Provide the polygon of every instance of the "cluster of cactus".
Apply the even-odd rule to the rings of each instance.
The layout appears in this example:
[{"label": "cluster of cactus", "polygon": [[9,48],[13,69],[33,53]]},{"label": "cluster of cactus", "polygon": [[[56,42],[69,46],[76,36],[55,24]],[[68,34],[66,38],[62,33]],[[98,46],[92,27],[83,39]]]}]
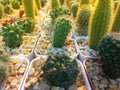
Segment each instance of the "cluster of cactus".
[{"label": "cluster of cactus", "polygon": [[50,13],[53,23],[55,20],[56,19],[61,16],[65,15],[69,15],[70,17],[71,13],[69,9],[58,8],[56,8],[52,10],[51,15]]},{"label": "cluster of cactus", "polygon": [[92,9],[89,5],[82,5],[80,9],[78,11],[77,15],[76,22],[78,25],[79,26],[79,30],[77,31],[79,35],[87,35],[88,33],[88,28],[89,20],[91,12],[91,8]]},{"label": "cluster of cactus", "polygon": [[112,32],[120,32],[120,2],[117,6],[114,19],[113,21],[112,30],[111,28]]},{"label": "cluster of cactus", "polygon": [[58,8],[61,7],[60,1],[58,0],[51,0],[51,6],[52,10],[58,7]]},{"label": "cluster of cactus", "polygon": [[43,72],[45,77],[49,83],[55,86],[63,86],[69,83],[69,84],[74,82],[76,79],[79,72],[78,70],[78,66],[76,60],[72,59],[66,55],[63,55],[57,54],[53,56],[51,56],[53,55],[49,56],[44,65],[42,68]]},{"label": "cluster of cactus", "polygon": [[41,1],[39,0],[35,0],[37,7],[39,10],[41,7]]},{"label": "cluster of cactus", "polygon": [[35,0],[23,0],[23,3],[26,17],[29,17],[35,19],[36,5],[35,7],[36,3],[35,5]]},{"label": "cluster of cactus", "polygon": [[54,27],[54,35],[53,46],[59,48],[61,48],[64,44],[65,41],[69,33],[72,26],[71,27],[71,22],[68,20],[62,17],[61,17],[57,19],[55,24]]},{"label": "cluster of cactus", "polygon": [[99,51],[98,49],[101,58],[102,66],[104,73],[108,76],[113,79],[120,78],[120,33],[119,33],[113,32],[115,33],[112,33],[108,35],[107,35],[100,41],[99,46]]},{"label": "cluster of cactus", "polygon": [[91,48],[95,50],[99,49],[98,48],[99,41],[101,40],[104,35],[106,35],[106,34],[108,31],[110,26],[110,22],[113,14],[113,0],[97,0],[94,10],[92,13],[91,18],[90,16],[89,28],[88,33],[89,39],[88,43],[90,47]]},{"label": "cluster of cactus", "polygon": [[79,6],[79,3],[77,2],[70,5],[72,6],[70,7],[73,17],[76,17]]},{"label": "cluster of cactus", "polygon": [[19,47],[22,43],[22,38],[24,31],[20,29],[20,27],[18,25],[14,24],[10,25],[9,23],[7,26],[1,28],[4,30],[2,30],[3,40],[4,41],[6,46],[10,48],[14,48]]},{"label": "cluster of cactus", "polygon": [[25,33],[30,33],[34,30],[35,26],[35,25],[34,21],[30,18],[24,18],[20,20],[17,22],[17,24],[21,29],[25,31]]},{"label": "cluster of cactus", "polygon": [[47,1],[48,0],[41,0],[41,6],[44,7],[44,6]]},{"label": "cluster of cactus", "polygon": [[[10,74],[11,70],[11,65],[9,63],[9,58],[6,53],[5,55],[1,50],[0,52],[0,86],[3,85],[4,82],[7,76]],[[1,89],[0,88],[0,90],[1,90]]]},{"label": "cluster of cactus", "polygon": [[4,8],[2,4],[0,2],[0,20],[4,15]]},{"label": "cluster of cactus", "polygon": [[10,3],[12,4],[12,8],[15,9],[19,9],[20,8],[20,4],[19,0],[14,0]]}]

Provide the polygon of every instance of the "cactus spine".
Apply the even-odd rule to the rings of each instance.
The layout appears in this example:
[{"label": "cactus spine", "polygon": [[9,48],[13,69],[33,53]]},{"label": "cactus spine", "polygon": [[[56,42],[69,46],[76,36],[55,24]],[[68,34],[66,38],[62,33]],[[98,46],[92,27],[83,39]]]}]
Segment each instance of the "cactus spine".
[{"label": "cactus spine", "polygon": [[112,32],[120,32],[120,2],[117,6],[116,13],[115,11],[115,16],[113,21],[112,30],[111,28]]},{"label": "cactus spine", "polygon": [[0,19],[3,17],[4,13],[4,8],[2,4],[0,2]]},{"label": "cactus spine", "polygon": [[51,0],[51,4],[52,10],[58,7],[61,7],[61,5],[59,0]]},{"label": "cactus spine", "polygon": [[34,19],[35,17],[35,11],[36,9],[35,4],[35,0],[23,0],[23,3],[26,16]]},{"label": "cactus spine", "polygon": [[61,48],[64,44],[65,41],[67,37],[69,32],[70,32],[71,26],[71,22],[70,21],[65,19],[66,18],[58,18],[55,24],[54,29],[55,33],[54,34],[53,46],[59,48]]},{"label": "cactus spine", "polygon": [[112,17],[113,11],[113,0],[98,0],[95,7],[93,12],[90,18],[89,27],[88,33],[89,39],[88,43],[90,47],[91,48],[97,50],[98,44],[100,40],[107,32],[110,25],[110,21]]},{"label": "cactus spine", "polygon": [[35,0],[38,10],[39,9],[41,8],[41,0]]}]

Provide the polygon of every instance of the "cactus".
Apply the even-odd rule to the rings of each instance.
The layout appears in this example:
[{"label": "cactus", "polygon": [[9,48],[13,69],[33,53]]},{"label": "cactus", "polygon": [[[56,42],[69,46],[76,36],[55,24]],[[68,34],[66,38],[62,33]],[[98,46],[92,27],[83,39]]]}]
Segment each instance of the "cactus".
[{"label": "cactus", "polygon": [[115,14],[115,19],[114,17],[112,28],[112,32],[120,32],[120,2],[117,6],[117,8]]},{"label": "cactus", "polygon": [[2,4],[0,2],[0,20],[4,15],[4,8]]},{"label": "cactus", "polygon": [[10,25],[8,24],[6,27],[2,27],[3,31],[2,30],[3,35],[2,33],[3,37],[3,41],[6,43],[4,44],[10,48],[14,48],[19,47],[22,43],[23,30],[20,29],[16,24]]},{"label": "cactus", "polygon": [[51,0],[51,6],[52,10],[58,7],[61,7],[60,1],[58,0]]},{"label": "cactus", "polygon": [[63,5],[65,1],[66,0],[60,0],[61,5]]},{"label": "cactus", "polygon": [[67,16],[71,15],[71,13],[69,9],[57,8],[56,8],[52,10],[51,14],[50,14],[53,22],[54,24],[55,19],[56,19],[61,16],[65,15],[69,15]]},{"label": "cactus", "polygon": [[41,6],[44,7],[44,6],[47,1],[48,0],[41,0]]},{"label": "cactus", "polygon": [[98,44],[101,38],[107,33],[110,26],[110,22],[113,14],[113,0],[98,0],[95,7],[93,12],[90,18],[89,27],[88,33],[89,39],[88,43],[90,47],[91,48],[95,50],[97,50]]},{"label": "cactus", "polygon": [[69,32],[70,32],[71,26],[71,22],[70,21],[65,19],[66,18],[58,18],[56,21],[56,22],[54,26],[54,31],[55,31],[54,35],[53,46],[59,48],[61,48],[63,46],[65,41],[67,37]]},{"label": "cactus", "polygon": [[72,59],[69,57],[65,55],[61,55],[57,54],[58,55],[51,56],[50,55],[42,68],[43,72],[43,73],[48,82],[51,82],[49,83],[55,86],[62,86],[69,83],[69,84],[74,82],[76,79],[79,71],[78,70],[78,66],[76,60]]},{"label": "cactus", "polygon": [[91,12],[92,8],[90,6],[86,5],[82,5],[80,9],[78,11],[76,21],[79,27],[78,34],[81,35],[87,35],[88,29],[88,25]]},{"label": "cactus", "polygon": [[27,33],[31,33],[34,29],[35,28],[35,24],[33,20],[29,18],[25,18],[20,20],[17,22],[17,24],[18,26]]},{"label": "cactus", "polygon": [[23,0],[23,3],[26,16],[31,18],[35,19],[35,10],[36,12],[35,0]]},{"label": "cactus", "polygon": [[79,3],[77,1],[75,4],[74,2],[71,6],[71,11],[73,15],[73,17],[76,17],[77,12],[79,7]]},{"label": "cactus", "polygon": [[13,11],[10,5],[6,5],[4,8],[4,12],[5,14],[9,14]]},{"label": "cactus", "polygon": [[85,4],[90,4],[90,0],[80,0],[80,4],[81,6]]},{"label": "cactus", "polygon": [[39,0],[35,0],[37,7],[39,10],[41,7],[41,1]]},{"label": "cactus", "polygon": [[101,59],[102,64],[102,68],[105,74],[111,78],[114,79],[120,78],[120,33],[114,33],[116,32],[112,33],[108,35],[107,35],[100,41],[99,46],[99,52]]},{"label": "cactus", "polygon": [[5,6],[10,5],[10,0],[0,0],[0,3],[4,4],[2,5]]},{"label": "cactus", "polygon": [[19,9],[20,7],[20,2],[18,0],[14,0],[10,3],[12,4],[12,8],[15,9]]},{"label": "cactus", "polygon": [[[11,69],[10,71],[11,67],[11,65],[9,63],[9,57],[1,51],[0,52],[0,87],[2,84],[2,82],[3,84],[6,78],[10,73]],[[0,88],[0,90],[1,90],[1,89]]]}]

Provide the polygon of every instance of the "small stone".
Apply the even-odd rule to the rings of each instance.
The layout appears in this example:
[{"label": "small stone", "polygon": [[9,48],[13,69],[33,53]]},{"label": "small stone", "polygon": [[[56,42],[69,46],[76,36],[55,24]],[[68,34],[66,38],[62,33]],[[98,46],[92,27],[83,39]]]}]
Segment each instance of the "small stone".
[{"label": "small stone", "polygon": [[35,69],[33,68],[31,68],[28,74],[30,76],[34,75],[35,71]]},{"label": "small stone", "polygon": [[39,82],[38,82],[33,86],[33,90],[38,90],[39,86]]},{"label": "small stone", "polygon": [[111,90],[117,90],[117,85],[115,84],[110,84],[109,87]]},{"label": "small stone", "polygon": [[98,81],[94,79],[92,80],[95,86],[98,87],[99,85],[99,81]]},{"label": "small stone", "polygon": [[34,78],[31,78],[30,82],[32,83],[30,84],[35,84],[38,80],[38,78],[37,77],[33,77]]},{"label": "small stone", "polygon": [[59,90],[66,90],[64,88],[60,88]]},{"label": "small stone", "polygon": [[87,90],[86,86],[80,86],[82,87],[78,87],[77,90]]},{"label": "small stone", "polygon": [[72,85],[68,87],[68,90],[77,90],[77,85]]},{"label": "small stone", "polygon": [[19,70],[19,73],[22,74],[25,72],[25,68],[21,67]]},{"label": "small stone", "polygon": [[50,90],[50,85],[46,84],[46,83],[43,79],[40,84],[40,86],[38,90]]},{"label": "small stone", "polygon": [[119,78],[115,80],[118,81],[116,82],[120,83],[120,78]]},{"label": "small stone", "polygon": [[17,59],[11,60],[13,64],[16,64],[19,60],[19,58],[15,58]]},{"label": "small stone", "polygon": [[99,84],[99,88],[103,89],[109,86],[106,84]]},{"label": "small stone", "polygon": [[28,81],[25,85],[25,88],[29,88],[31,85],[32,84]]},{"label": "small stone", "polygon": [[95,90],[101,90],[97,87],[95,87]]},{"label": "small stone", "polygon": [[37,70],[34,74],[34,76],[37,76],[39,73]]},{"label": "small stone", "polygon": [[60,88],[61,87],[52,86],[51,90],[59,90]]},{"label": "small stone", "polygon": [[108,84],[109,83],[107,79],[103,78],[101,81],[102,84]]},{"label": "small stone", "polygon": [[18,82],[18,80],[17,79],[13,79],[10,84],[10,87],[15,88]]},{"label": "small stone", "polygon": [[10,88],[9,83],[5,88],[5,90],[9,90]]},{"label": "small stone", "polygon": [[112,84],[116,84],[118,83],[114,80],[112,79],[109,79]]}]

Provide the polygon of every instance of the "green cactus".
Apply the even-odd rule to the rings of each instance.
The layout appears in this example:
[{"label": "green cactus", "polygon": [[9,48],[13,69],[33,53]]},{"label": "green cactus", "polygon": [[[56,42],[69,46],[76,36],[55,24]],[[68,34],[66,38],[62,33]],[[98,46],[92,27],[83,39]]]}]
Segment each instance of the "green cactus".
[{"label": "green cactus", "polygon": [[71,14],[70,10],[68,9],[58,8],[54,8],[56,9],[53,9],[50,15],[52,19],[53,23],[54,23],[54,22],[57,18],[61,16],[66,15],[70,16]]},{"label": "green cactus", "polygon": [[2,27],[3,31],[2,30],[3,35],[2,33],[3,37],[3,41],[6,43],[4,44],[10,48],[14,48],[19,47],[22,43],[23,30],[20,29],[19,26],[15,25],[17,24],[9,25],[9,23],[6,27]]},{"label": "green cactus", "polygon": [[119,3],[116,10],[115,15],[115,19],[114,17],[112,28],[112,32],[120,32],[120,3]]},{"label": "green cactus", "polygon": [[79,27],[78,31],[77,31],[79,35],[87,35],[88,31],[88,25],[90,16],[92,9],[92,7],[88,5],[82,5],[80,9],[78,11],[76,21]]},{"label": "green cactus", "polygon": [[58,7],[61,7],[60,1],[58,0],[51,0],[51,6],[52,10]]},{"label": "green cactus", "polygon": [[24,18],[20,20],[17,22],[17,24],[21,29],[25,31],[25,33],[30,33],[34,30],[35,26],[35,25],[34,21],[30,18]]},{"label": "green cactus", "polygon": [[54,31],[55,31],[54,35],[53,46],[59,48],[61,48],[63,46],[66,39],[69,33],[72,26],[71,27],[71,22],[70,21],[65,19],[66,18],[58,18],[56,21],[55,25],[54,26]]},{"label": "green cactus", "polygon": [[112,18],[113,12],[113,0],[98,0],[95,7],[93,12],[90,18],[89,27],[88,33],[89,39],[88,43],[90,47],[91,48],[95,50],[97,50],[98,44],[101,38],[107,33],[110,26],[110,22]]},{"label": "green cactus", "polygon": [[0,20],[4,15],[4,8],[2,4],[0,2]]},{"label": "green cactus", "polygon": [[65,55],[61,55],[57,54],[58,55],[50,56],[49,56],[45,63],[43,67],[42,66],[43,73],[48,82],[51,82],[49,83],[55,86],[61,86],[69,83],[69,84],[74,82],[76,79],[79,72],[78,70],[78,66],[76,60],[72,59],[69,57]]},{"label": "green cactus", "polygon": [[35,0],[37,7],[39,10],[41,7],[41,1],[39,0]]},{"label": "green cactus", "polygon": [[80,0],[80,4],[81,6],[85,4],[90,4],[90,0]]},{"label": "green cactus", "polygon": [[60,0],[61,5],[63,5],[65,1],[66,0]]},{"label": "green cactus", "polygon": [[102,66],[104,73],[111,78],[114,79],[120,78],[120,33],[112,33],[108,35],[107,35],[100,41],[99,46],[99,53],[101,58]]},{"label": "green cactus", "polygon": [[31,18],[35,19],[36,5],[35,7],[36,3],[35,5],[35,0],[23,0],[23,3],[26,16]]},{"label": "green cactus", "polygon": [[9,14],[12,13],[13,10],[10,5],[6,5],[4,8],[4,12],[5,14]]},{"label": "green cactus", "polygon": [[0,0],[0,3],[4,4],[2,5],[5,6],[10,5],[10,0]]},{"label": "green cactus", "polygon": [[44,7],[44,6],[47,1],[48,0],[41,0],[41,6]]},{"label": "green cactus", "polygon": [[79,3],[77,2],[75,3],[73,3],[70,8],[72,13],[73,17],[76,17],[79,6]]},{"label": "green cactus", "polygon": [[[1,51],[0,52],[0,85],[1,87],[2,83],[4,83],[5,80],[8,75],[10,74],[11,70],[11,66],[9,62],[9,57]],[[0,88],[0,90],[1,90],[1,89]]]},{"label": "green cactus", "polygon": [[12,4],[12,8],[15,9],[19,9],[20,8],[20,4],[19,0],[14,0],[10,3]]}]

